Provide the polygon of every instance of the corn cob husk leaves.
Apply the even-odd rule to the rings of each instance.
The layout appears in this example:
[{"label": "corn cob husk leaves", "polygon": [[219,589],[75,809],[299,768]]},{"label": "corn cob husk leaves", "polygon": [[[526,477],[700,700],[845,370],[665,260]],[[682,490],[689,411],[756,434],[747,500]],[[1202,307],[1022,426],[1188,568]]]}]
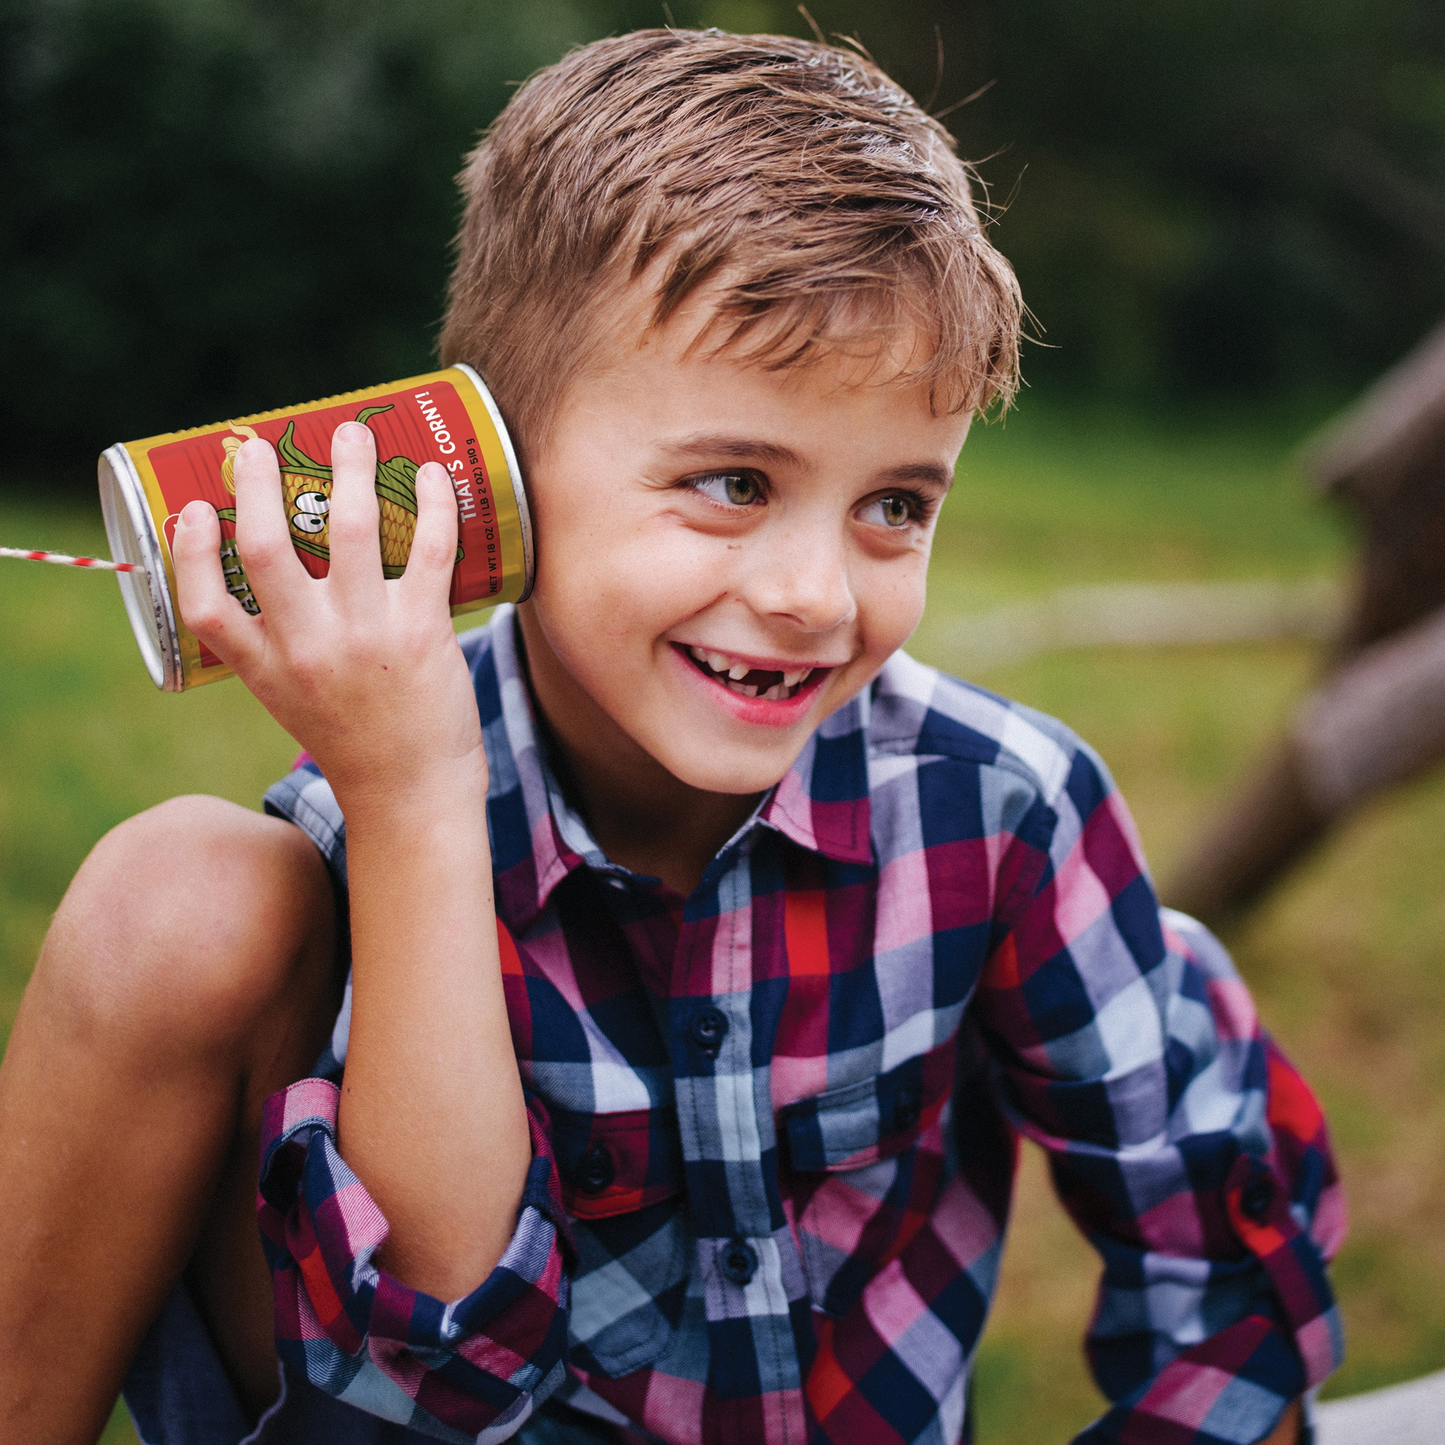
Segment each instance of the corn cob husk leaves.
[{"label": "corn cob husk leaves", "polygon": [[[409,457],[397,456],[377,462],[375,488],[380,506],[383,573],[388,579],[402,576],[410,550],[418,515],[415,481],[418,465]],[[308,456],[295,444],[294,421],[290,422],[277,447],[283,471],[283,485],[289,475],[296,481],[285,485],[288,507],[309,481],[318,484],[311,488],[329,499],[333,469]],[[329,561],[329,547],[324,539],[299,532],[293,525],[292,538],[296,547]],[[388,406],[362,409],[355,420],[364,424],[372,416],[392,409]],[[465,554],[459,545],[457,561]]]},{"label": "corn cob husk leaves", "polygon": [[[291,541],[296,548],[329,562],[328,528],[326,524],[334,470],[303,452],[295,441],[295,424],[291,421],[276,446],[282,474],[283,495],[290,522]],[[414,536],[418,513],[415,481],[419,465],[406,456],[396,456],[377,462],[375,486],[380,512],[380,539],[384,577],[392,579],[402,576]],[[233,544],[226,559],[228,590],[258,611]],[[373,416],[392,409],[389,405],[362,409],[355,419],[364,424]],[[309,517],[321,519],[320,531],[301,531],[296,522]],[[297,512],[298,500],[310,494],[322,498],[321,504],[300,502],[302,513]],[[234,508],[218,511],[218,517],[235,522]],[[455,560],[461,561],[465,551],[459,544]]]}]

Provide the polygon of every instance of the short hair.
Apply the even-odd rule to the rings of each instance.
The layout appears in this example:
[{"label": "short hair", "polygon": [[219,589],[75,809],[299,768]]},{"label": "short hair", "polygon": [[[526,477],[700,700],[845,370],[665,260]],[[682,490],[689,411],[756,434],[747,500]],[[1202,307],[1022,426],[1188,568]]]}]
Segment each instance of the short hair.
[{"label": "short hair", "polygon": [[443,364],[464,360],[482,372],[526,453],[544,442],[566,390],[604,349],[621,288],[647,273],[654,284],[649,325],[662,326],[704,284],[714,308],[704,334],[750,363],[773,369],[801,366],[839,349],[881,360],[905,327],[925,344],[886,378],[927,383],[934,412],[982,411],[1015,392],[1022,307],[1014,272],[983,234],[970,192],[971,169],[956,155],[953,137],[866,57],[827,45],[786,37],[656,29],[605,39],[578,49],[525,83],[482,137],[459,178],[465,202],[440,347]]}]

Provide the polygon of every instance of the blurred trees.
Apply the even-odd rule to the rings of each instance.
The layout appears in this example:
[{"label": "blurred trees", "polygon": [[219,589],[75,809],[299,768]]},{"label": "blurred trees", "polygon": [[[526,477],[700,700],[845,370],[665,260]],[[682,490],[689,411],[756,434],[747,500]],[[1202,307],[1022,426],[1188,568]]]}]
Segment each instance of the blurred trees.
[{"label": "blurred trees", "polygon": [[[394,377],[426,366],[442,302],[459,158],[518,81],[577,42],[665,19],[661,0],[417,0],[403,7],[376,0],[0,0],[0,420],[11,463],[82,477],[102,444]],[[855,34],[900,81],[937,110],[992,82],[990,89],[947,118],[1003,208],[997,234],[1053,347],[1028,358],[1033,382],[1150,398],[1201,387],[1267,390],[1356,385],[1399,354],[1445,310],[1445,9],[1435,0],[891,0],[816,0],[810,9],[825,31]],[[676,23],[806,33],[806,21],[783,0],[672,0]]]}]

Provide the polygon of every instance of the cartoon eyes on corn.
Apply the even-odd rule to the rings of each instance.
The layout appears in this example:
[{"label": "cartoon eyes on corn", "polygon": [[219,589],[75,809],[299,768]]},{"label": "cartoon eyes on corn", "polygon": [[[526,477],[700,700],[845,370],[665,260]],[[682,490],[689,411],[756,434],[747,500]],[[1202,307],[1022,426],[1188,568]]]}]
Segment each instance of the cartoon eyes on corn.
[{"label": "cartoon eyes on corn", "polygon": [[[295,421],[290,421],[277,444],[283,493],[294,547],[329,562],[329,520],[332,468],[309,457],[294,441]],[[419,465],[404,455],[377,462],[375,486],[380,510],[380,533],[383,575],[390,580],[402,576],[418,524],[415,480]],[[252,613],[259,612],[233,538],[225,538],[220,551],[228,589]],[[220,438],[226,455],[220,472],[227,491],[234,497],[234,459],[244,441],[257,435],[251,426],[232,424],[232,435]],[[363,408],[354,419],[364,425],[374,416],[394,409],[389,405]],[[236,515],[234,507],[220,510],[217,516],[234,523]],[[457,562],[465,555],[462,546],[457,546]]]},{"label": "cartoon eyes on corn", "polygon": [[302,492],[295,500],[296,511],[290,517],[291,529],[316,535],[327,528],[327,516],[330,504],[329,499],[323,492]]}]

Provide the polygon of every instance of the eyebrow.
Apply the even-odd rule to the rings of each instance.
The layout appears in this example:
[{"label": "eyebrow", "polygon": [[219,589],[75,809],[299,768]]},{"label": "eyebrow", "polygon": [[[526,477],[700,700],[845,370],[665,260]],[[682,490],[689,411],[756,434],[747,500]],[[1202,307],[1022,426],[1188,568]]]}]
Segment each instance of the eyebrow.
[{"label": "eyebrow", "polygon": [[914,482],[930,483],[939,487],[946,492],[952,489],[954,481],[954,473],[941,465],[930,463],[907,463],[886,469],[880,476],[880,480],[897,483]]},{"label": "eyebrow", "polygon": [[[674,457],[725,458],[738,461],[752,461],[788,466],[799,466],[803,463],[797,453],[783,445],[750,438],[719,434],[695,434],[662,444],[661,450]],[[916,482],[936,485],[946,492],[952,488],[954,477],[949,469],[938,463],[902,463],[881,471],[876,480],[882,484]]]},{"label": "eyebrow", "polygon": [[756,460],[782,465],[801,465],[801,460],[795,452],[783,445],[748,438],[716,434],[694,434],[663,444],[661,449],[674,456],[696,456],[724,457],[734,460]]}]

